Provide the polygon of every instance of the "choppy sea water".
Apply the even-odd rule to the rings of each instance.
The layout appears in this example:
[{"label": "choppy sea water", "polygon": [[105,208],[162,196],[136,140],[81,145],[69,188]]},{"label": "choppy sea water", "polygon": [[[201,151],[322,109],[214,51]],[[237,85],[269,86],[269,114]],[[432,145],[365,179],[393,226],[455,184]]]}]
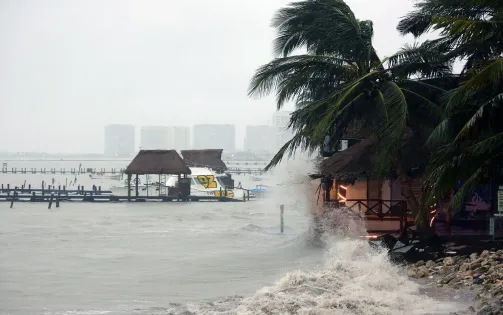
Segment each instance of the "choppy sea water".
[{"label": "choppy sea water", "polygon": [[[60,208],[47,209],[45,204],[18,203],[11,210],[6,203],[0,203],[0,314],[110,314],[114,315],[137,314],[187,315],[194,314],[444,314],[467,307],[456,301],[439,301],[421,294],[420,285],[407,279],[401,269],[391,264],[384,252],[373,249],[364,241],[343,235],[328,235],[323,246],[310,242],[308,202],[301,202],[313,192],[305,184],[280,185],[270,199],[243,203],[196,202],[192,203],[114,203],[106,204],[62,203]],[[279,204],[285,204],[285,232],[280,234]]]}]

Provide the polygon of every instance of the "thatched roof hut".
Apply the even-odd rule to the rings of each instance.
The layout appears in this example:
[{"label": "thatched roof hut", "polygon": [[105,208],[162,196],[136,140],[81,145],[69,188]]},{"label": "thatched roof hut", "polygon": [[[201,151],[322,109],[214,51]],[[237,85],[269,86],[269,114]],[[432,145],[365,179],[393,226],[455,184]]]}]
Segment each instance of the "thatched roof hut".
[{"label": "thatched roof hut", "polygon": [[[349,183],[352,183],[359,179],[366,178],[371,178],[376,167],[376,140],[374,136],[361,141],[353,145],[346,150],[335,153],[333,156],[322,161],[319,166],[319,174],[315,175],[311,175],[312,178],[329,177]],[[429,133],[423,132],[414,132],[408,129],[404,135],[401,148],[400,147],[401,160],[410,175],[416,175],[422,171],[428,162],[429,155],[429,151],[424,145]]]},{"label": "thatched roof hut", "polygon": [[205,149],[203,150],[182,150],[181,153],[184,161],[188,166],[193,167],[208,167],[216,171],[223,171],[227,170],[227,166],[222,160],[221,156],[222,156],[223,149]]},{"label": "thatched roof hut", "polygon": [[126,174],[134,174],[138,175],[153,174],[171,174],[176,175],[187,174],[191,174],[190,170],[178,153],[174,150],[141,150],[128,166],[125,171]]}]

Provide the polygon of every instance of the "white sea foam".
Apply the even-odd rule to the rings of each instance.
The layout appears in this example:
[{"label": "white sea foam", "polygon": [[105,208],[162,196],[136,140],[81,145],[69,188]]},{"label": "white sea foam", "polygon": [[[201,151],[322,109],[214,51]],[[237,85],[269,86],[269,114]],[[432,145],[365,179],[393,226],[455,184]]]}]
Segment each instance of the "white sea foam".
[{"label": "white sea foam", "polygon": [[371,247],[366,240],[350,238],[338,238],[329,237],[325,264],[313,270],[297,270],[288,273],[273,285],[264,287],[249,297],[228,297],[211,303],[184,305],[170,309],[167,313],[178,314],[218,314],[222,315],[297,314],[313,315],[338,314],[384,315],[401,314],[444,314],[465,309],[467,306],[444,301],[438,301],[420,294],[420,285],[408,279],[400,268],[390,262],[385,251]]}]

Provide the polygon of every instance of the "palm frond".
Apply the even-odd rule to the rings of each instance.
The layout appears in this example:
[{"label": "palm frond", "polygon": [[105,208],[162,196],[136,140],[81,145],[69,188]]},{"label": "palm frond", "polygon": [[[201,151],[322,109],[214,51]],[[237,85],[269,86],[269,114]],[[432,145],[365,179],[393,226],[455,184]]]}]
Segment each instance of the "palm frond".
[{"label": "palm frond", "polygon": [[277,30],[278,35],[274,42],[274,52],[276,56],[288,56],[296,49],[304,47],[310,52],[317,54],[325,54],[337,51],[345,51],[347,56],[350,45],[344,47],[345,44],[355,43],[358,39],[359,29],[360,25],[349,6],[344,1],[338,0],[331,0],[313,1],[308,0],[290,3],[287,7],[280,9],[273,18],[272,25]]},{"label": "palm frond", "polygon": [[472,76],[468,80],[463,83],[462,87],[466,89],[477,89],[484,88],[489,86],[493,87],[497,87],[501,82],[503,75],[503,57],[488,61],[486,65],[480,70],[475,70]]},{"label": "palm frond", "polygon": [[377,160],[376,171],[379,175],[386,174],[397,155],[401,140],[405,130],[407,122],[407,103],[406,98],[399,86],[392,81],[384,82],[381,92],[384,103],[381,111],[387,118],[386,120],[380,119],[376,120],[376,127],[377,145],[376,162]]},{"label": "palm frond", "polygon": [[459,144],[460,142],[472,137],[475,134],[481,129],[482,125],[488,126],[491,122],[490,120],[495,114],[495,110],[499,108],[503,103],[503,92],[495,97],[489,101],[481,105],[479,109],[468,120],[460,130],[457,135],[453,141],[453,143]]},{"label": "palm frond", "polygon": [[480,168],[475,172],[465,181],[461,187],[455,194],[452,198],[448,209],[459,209],[463,204],[467,196],[473,192],[481,181],[483,177],[486,170],[482,168]]},{"label": "palm frond", "polygon": [[[400,87],[405,95],[408,95],[418,100],[418,106],[420,110],[428,119],[430,124],[435,124],[440,121],[445,117],[444,110],[440,105],[432,101],[424,96],[420,94],[405,88]],[[408,107],[410,112],[410,107],[411,102],[408,102],[409,106]]]},{"label": "palm frond", "polygon": [[283,58],[278,58],[259,68],[251,80],[248,92],[249,96],[261,97],[270,94],[273,90],[277,90],[277,108],[280,109],[285,102],[292,100],[303,95],[307,92],[313,94],[317,93],[323,95],[328,91],[329,92],[340,84],[352,79],[356,75],[357,70],[344,60],[339,58],[328,56],[302,55]]},{"label": "palm frond", "polygon": [[263,171],[266,172],[279,164],[282,160],[286,154],[290,157],[294,156],[298,149],[304,150],[308,150],[311,154],[316,149],[316,145],[313,145],[310,141],[309,137],[309,133],[304,131],[300,131],[294,134],[292,139],[288,141],[282,146],[264,169]]}]

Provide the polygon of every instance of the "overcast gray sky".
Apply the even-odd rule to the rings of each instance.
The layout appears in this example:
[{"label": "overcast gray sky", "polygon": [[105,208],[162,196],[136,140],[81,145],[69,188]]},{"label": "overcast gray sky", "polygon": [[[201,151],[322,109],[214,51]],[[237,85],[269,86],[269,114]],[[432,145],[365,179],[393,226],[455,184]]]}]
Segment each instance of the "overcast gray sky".
[{"label": "overcast gray sky", "polygon": [[[268,123],[275,109],[274,98],[255,100],[247,98],[247,87],[254,70],[272,58],[272,40],[275,32],[270,26],[270,20],[276,10],[292,1],[284,0],[187,0],[182,1],[160,0],[0,0],[0,118],[0,150],[18,151],[73,152],[103,152],[103,126],[110,123],[124,123],[137,125],[191,125],[199,123],[232,123],[237,125],[237,146],[242,147],[245,125]],[[412,8],[412,0],[346,0],[359,19],[370,19],[374,21],[375,36],[374,43],[381,57],[391,54],[412,38],[402,38],[395,29],[398,20]]]}]

